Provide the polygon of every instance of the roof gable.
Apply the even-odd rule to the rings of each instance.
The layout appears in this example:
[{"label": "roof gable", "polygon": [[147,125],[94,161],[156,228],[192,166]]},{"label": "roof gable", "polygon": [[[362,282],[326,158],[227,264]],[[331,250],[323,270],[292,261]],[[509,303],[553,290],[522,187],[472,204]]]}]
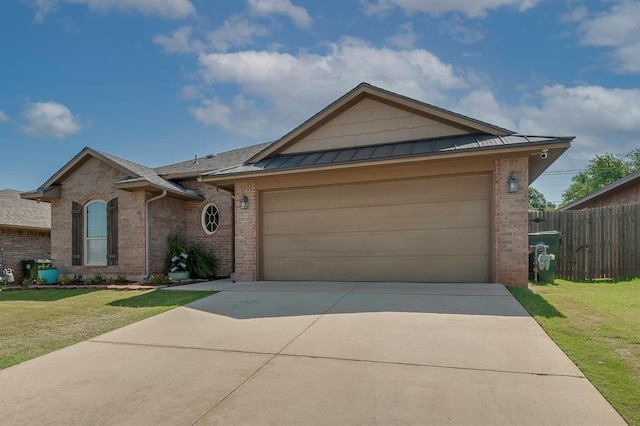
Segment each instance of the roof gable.
[{"label": "roof gable", "polygon": [[86,147],[43,184],[38,190],[22,194],[22,198],[44,200],[60,197],[59,187],[64,178],[73,172],[89,158],[95,158],[123,173],[123,178],[115,182],[118,188],[128,190],[144,188],[157,191],[165,191],[176,196],[189,199],[201,199],[202,197],[194,191],[190,190],[159,176],[154,169],[105,153],[97,151],[88,147]]},{"label": "roof gable", "polygon": [[[432,137],[471,133],[477,133],[493,135],[510,135],[514,132],[403,96],[373,86],[366,83],[362,83],[250,159],[247,163],[254,163],[276,154],[300,152],[304,150],[318,150],[323,136],[321,132],[336,132],[329,129],[332,123],[338,123],[339,128],[345,124],[353,131],[363,126],[357,124],[359,120],[367,120],[366,113],[360,112],[368,106],[376,105],[377,113],[386,114],[381,121],[379,117],[374,117],[378,125],[383,125],[383,131],[390,131],[398,125],[390,122],[384,123],[385,116],[392,121],[404,116],[408,126],[420,129],[415,136],[407,138],[405,134],[398,134],[397,138],[414,139],[428,136],[428,128],[441,127]],[[351,146],[367,145],[372,143],[372,138],[363,137],[361,141],[354,140]],[[330,146],[321,149],[329,149],[343,147],[344,140],[339,146]],[[348,118],[346,123],[341,122],[340,115],[344,115]],[[337,143],[338,135],[334,133],[333,144]],[[392,110],[401,111],[394,117]],[[377,143],[394,142],[381,140]],[[295,146],[300,143],[301,147],[297,149]],[[354,116],[349,121],[349,115]],[[321,130],[325,125],[327,129]],[[421,136],[419,132],[426,133]],[[380,105],[387,106],[383,109]]]}]

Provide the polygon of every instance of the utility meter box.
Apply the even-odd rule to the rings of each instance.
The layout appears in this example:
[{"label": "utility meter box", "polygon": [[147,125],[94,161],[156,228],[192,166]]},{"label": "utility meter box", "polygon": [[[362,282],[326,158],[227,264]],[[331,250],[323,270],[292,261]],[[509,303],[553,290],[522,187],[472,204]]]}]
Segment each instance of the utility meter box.
[{"label": "utility meter box", "polygon": [[562,242],[562,234],[558,231],[545,231],[533,233],[529,233],[528,236],[530,251],[530,279],[534,282],[536,277],[532,276],[532,262],[536,260],[531,258],[535,255],[535,245],[542,244],[548,246],[546,253],[554,256],[551,256],[552,260],[550,261],[548,270],[539,270],[537,280],[538,281],[550,283],[554,283],[556,274],[557,261],[559,252]]}]

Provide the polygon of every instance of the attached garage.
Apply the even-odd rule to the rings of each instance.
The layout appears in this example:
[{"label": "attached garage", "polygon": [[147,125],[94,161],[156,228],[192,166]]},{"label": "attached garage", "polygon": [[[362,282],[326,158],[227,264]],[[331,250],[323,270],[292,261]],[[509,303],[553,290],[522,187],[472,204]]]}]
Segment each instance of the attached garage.
[{"label": "attached garage", "polygon": [[386,281],[438,282],[486,282],[490,281],[491,225],[491,174],[480,174],[326,186],[262,192],[260,196],[261,213],[262,277],[267,280]]},{"label": "attached garage", "polygon": [[363,83],[328,106],[282,137],[236,165],[203,174],[200,179],[235,197],[234,236],[236,280],[462,282],[496,282],[523,287],[527,285],[528,254],[527,223],[527,187],[568,148],[573,137],[520,135],[515,132]]}]

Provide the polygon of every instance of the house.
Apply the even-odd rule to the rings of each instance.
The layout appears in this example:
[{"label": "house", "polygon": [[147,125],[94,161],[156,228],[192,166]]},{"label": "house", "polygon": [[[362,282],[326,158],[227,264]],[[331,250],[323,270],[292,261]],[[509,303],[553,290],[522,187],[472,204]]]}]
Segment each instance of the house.
[{"label": "house", "polygon": [[20,191],[9,189],[0,190],[0,248],[4,263],[3,268],[13,269],[15,282],[19,282],[23,279],[22,266],[21,260],[29,260],[49,258],[51,250],[51,211],[50,204],[25,200],[20,197]]},{"label": "house", "polygon": [[561,211],[574,210],[580,210],[588,208],[605,207],[636,203],[640,202],[640,171],[637,171],[592,193],[573,202],[560,209]]},{"label": "house", "polygon": [[362,83],[278,140],[152,169],[87,147],[39,188],[22,197],[52,203],[52,256],[63,273],[141,276],[163,270],[167,235],[176,234],[191,243],[214,251],[220,262],[218,274],[223,277],[235,271],[237,281],[286,280],[453,282],[498,282],[515,286],[526,286],[528,269],[527,214],[527,187],[569,147],[573,137],[527,136]]}]

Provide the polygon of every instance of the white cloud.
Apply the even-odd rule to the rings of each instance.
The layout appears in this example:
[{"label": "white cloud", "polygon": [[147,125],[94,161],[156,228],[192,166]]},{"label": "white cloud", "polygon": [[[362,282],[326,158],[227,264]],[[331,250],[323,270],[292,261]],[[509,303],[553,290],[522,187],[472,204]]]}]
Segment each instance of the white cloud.
[{"label": "white cloud", "polygon": [[509,129],[515,130],[516,124],[505,112],[506,109],[496,100],[493,93],[487,89],[475,90],[462,97],[458,102],[455,111],[467,116]]},{"label": "white cloud", "polygon": [[413,30],[412,23],[407,23],[399,26],[397,33],[387,38],[387,43],[401,49],[409,49],[413,48],[418,38],[416,33]]},{"label": "white cloud", "polygon": [[197,40],[191,40],[192,27],[184,26],[176,30],[169,35],[159,34],[155,35],[153,39],[154,42],[162,47],[165,52],[170,53],[187,53],[200,51],[201,47],[201,42]]},{"label": "white cloud", "polygon": [[9,117],[4,111],[0,110],[0,123],[4,123],[9,121]]},{"label": "white cloud", "polygon": [[581,22],[588,18],[589,13],[588,10],[584,5],[580,5],[569,12],[561,15],[560,20],[563,22]]},{"label": "white cloud", "polygon": [[290,0],[249,0],[249,11],[253,14],[259,16],[266,16],[274,14],[281,14],[287,16],[300,28],[308,28],[313,24],[313,20],[308,13],[306,9],[292,4]]},{"label": "white cloud", "polygon": [[273,126],[266,111],[258,109],[253,101],[247,100],[243,95],[236,95],[231,104],[227,105],[216,98],[203,100],[200,106],[194,106],[189,110],[196,120],[201,122],[206,125],[217,126],[225,130],[241,135],[252,138],[262,138],[269,130]]},{"label": "white cloud", "polygon": [[35,102],[28,104],[23,113],[24,123],[21,130],[26,134],[32,136],[51,137],[62,138],[81,132],[82,126],[78,117],[73,115],[69,109],[65,105],[54,102]]},{"label": "white cloud", "polygon": [[145,15],[152,15],[175,19],[185,18],[196,14],[196,10],[190,0],[31,0],[32,7],[36,10],[34,20],[37,22],[42,22],[47,14],[55,10],[59,5],[64,3],[71,4],[83,4],[89,7],[90,10],[98,12],[108,12],[115,9],[124,12],[136,12]]},{"label": "white cloud", "polygon": [[440,32],[450,35],[454,39],[465,44],[472,44],[477,42],[484,38],[484,35],[482,31],[471,27],[468,23],[461,23],[459,17],[453,17],[455,18],[443,22],[440,26]]},{"label": "white cloud", "polygon": [[[206,84],[217,85],[228,84],[237,88],[242,97],[242,103],[236,99],[227,105],[220,99],[208,101],[190,111],[202,122],[206,110],[225,116],[224,123],[236,123],[235,115],[241,117],[246,129],[260,129],[265,120],[262,114],[250,115],[246,111],[262,111],[268,115],[270,124],[261,138],[275,137],[290,129],[362,81],[435,104],[448,104],[453,101],[448,92],[468,87],[465,78],[430,52],[420,49],[397,51],[385,48],[378,48],[358,39],[343,39],[338,43],[330,45],[330,51],[325,55],[302,52],[296,55],[267,51],[246,51],[230,53],[212,53],[199,55],[201,72]],[[242,127],[235,127],[235,131],[243,131]]]},{"label": "white cloud", "polygon": [[612,55],[619,65],[619,70],[623,72],[640,72],[640,2],[624,1],[612,6],[611,10],[584,21],[580,24],[581,44],[590,46],[607,47],[614,49]]},{"label": "white cloud", "polygon": [[253,23],[241,16],[233,16],[224,21],[221,27],[207,34],[207,39],[209,46],[218,51],[226,51],[233,46],[242,46],[252,44],[254,37],[260,37],[268,35],[267,30],[261,26]]},{"label": "white cloud", "polygon": [[411,14],[416,13],[425,13],[431,15],[438,15],[449,12],[455,12],[463,14],[470,18],[484,17],[489,10],[507,6],[515,7],[521,12],[534,7],[540,0],[432,0],[428,1],[420,0],[378,0],[373,2],[368,0],[360,0],[364,12],[367,16],[376,15],[384,15],[396,7],[403,9],[407,13]]}]

